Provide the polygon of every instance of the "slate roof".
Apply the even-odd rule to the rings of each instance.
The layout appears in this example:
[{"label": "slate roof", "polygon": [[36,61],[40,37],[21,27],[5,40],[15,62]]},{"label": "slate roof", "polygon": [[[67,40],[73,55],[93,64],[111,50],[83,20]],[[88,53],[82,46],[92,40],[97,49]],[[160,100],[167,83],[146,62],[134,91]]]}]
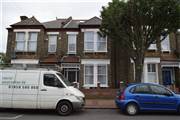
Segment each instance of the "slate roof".
[{"label": "slate roof", "polygon": [[79,24],[82,23],[80,22],[85,20],[72,20],[63,28],[79,28]]},{"label": "slate roof", "polygon": [[33,26],[36,25],[42,25],[46,28],[52,29],[65,28],[79,28],[79,25],[100,25],[101,23],[101,19],[97,17],[96,16],[88,20],[79,20],[81,19],[77,20],[71,18],[73,17],[71,17],[64,19],[58,19],[51,21],[40,23],[33,15],[33,17],[25,19],[26,20],[21,20],[20,22],[10,25],[13,26],[19,26],[30,25],[28,26],[33,25]]},{"label": "slate roof", "polygon": [[101,25],[101,19],[95,16],[96,17],[90,18],[92,19],[87,20],[79,25]]},{"label": "slate roof", "polygon": [[16,26],[19,25],[17,26],[26,25],[42,25],[34,16],[30,18],[28,18],[26,19],[11,25],[12,26]]},{"label": "slate roof", "polygon": [[46,28],[62,28],[63,24],[61,24],[67,20],[65,19],[59,19],[55,20],[42,23],[45,27]]}]

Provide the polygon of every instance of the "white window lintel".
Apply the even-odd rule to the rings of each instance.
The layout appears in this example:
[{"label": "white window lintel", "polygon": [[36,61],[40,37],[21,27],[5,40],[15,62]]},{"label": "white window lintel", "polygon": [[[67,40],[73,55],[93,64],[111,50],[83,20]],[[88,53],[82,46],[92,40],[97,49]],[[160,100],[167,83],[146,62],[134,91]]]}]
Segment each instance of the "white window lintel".
[{"label": "white window lintel", "polygon": [[110,60],[108,59],[81,59],[81,64],[110,64]]},{"label": "white window lintel", "polygon": [[73,34],[77,35],[79,33],[77,32],[66,32],[66,34]]},{"label": "white window lintel", "polygon": [[95,32],[99,32],[99,29],[81,29],[81,32],[89,32],[87,31]]},{"label": "white window lintel", "polygon": [[40,29],[15,29],[12,31],[17,32],[40,32]]}]

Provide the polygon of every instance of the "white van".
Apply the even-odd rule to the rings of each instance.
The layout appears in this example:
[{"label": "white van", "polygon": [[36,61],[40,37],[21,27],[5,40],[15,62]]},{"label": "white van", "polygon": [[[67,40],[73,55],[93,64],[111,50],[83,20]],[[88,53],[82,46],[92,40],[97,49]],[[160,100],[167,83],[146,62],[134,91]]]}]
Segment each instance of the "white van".
[{"label": "white van", "polygon": [[3,69],[5,70],[0,70],[0,108],[8,108],[39,109],[56,109],[59,115],[69,115],[73,110],[80,109],[84,106],[85,102],[85,96],[82,92],[70,85],[69,81],[64,78],[62,74],[56,71],[48,70],[44,69],[28,70],[13,70]]}]

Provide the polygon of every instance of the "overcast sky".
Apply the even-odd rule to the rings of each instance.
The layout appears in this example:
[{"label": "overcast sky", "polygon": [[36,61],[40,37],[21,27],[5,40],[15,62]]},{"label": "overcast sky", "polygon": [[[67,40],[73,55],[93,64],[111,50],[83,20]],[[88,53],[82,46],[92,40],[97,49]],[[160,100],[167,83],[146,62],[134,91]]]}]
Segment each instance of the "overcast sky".
[{"label": "overcast sky", "polygon": [[20,17],[19,16],[25,15],[29,17],[35,16],[40,22],[50,21],[56,19],[56,17],[61,18],[66,18],[70,16],[71,16],[76,19],[88,19],[95,16],[100,16],[100,12],[103,6],[107,5],[110,0],[0,0],[0,52],[5,52],[6,50],[7,34],[7,32],[6,28],[10,25],[12,24],[20,21]]}]

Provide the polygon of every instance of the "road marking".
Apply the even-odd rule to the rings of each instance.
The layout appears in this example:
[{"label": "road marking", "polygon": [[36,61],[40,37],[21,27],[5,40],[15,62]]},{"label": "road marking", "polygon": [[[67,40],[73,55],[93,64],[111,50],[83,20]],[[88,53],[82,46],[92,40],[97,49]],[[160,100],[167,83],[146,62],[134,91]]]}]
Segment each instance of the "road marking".
[{"label": "road marking", "polygon": [[0,117],[0,120],[14,120],[19,118],[23,116],[24,115],[18,115],[14,117]]}]

